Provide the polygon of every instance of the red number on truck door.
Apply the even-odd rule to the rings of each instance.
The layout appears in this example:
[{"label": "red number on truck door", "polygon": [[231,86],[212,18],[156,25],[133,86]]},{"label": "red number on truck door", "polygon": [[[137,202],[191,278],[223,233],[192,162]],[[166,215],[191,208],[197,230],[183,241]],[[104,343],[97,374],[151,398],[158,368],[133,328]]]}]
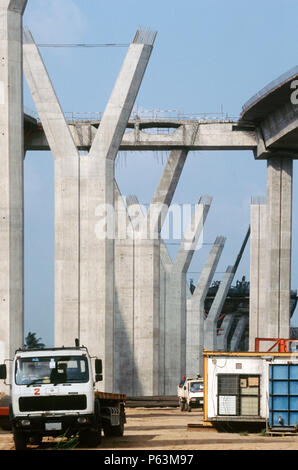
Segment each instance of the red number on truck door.
[{"label": "red number on truck door", "polygon": [[35,388],[34,391],[34,395],[35,395],[39,396],[40,394],[40,388]]}]

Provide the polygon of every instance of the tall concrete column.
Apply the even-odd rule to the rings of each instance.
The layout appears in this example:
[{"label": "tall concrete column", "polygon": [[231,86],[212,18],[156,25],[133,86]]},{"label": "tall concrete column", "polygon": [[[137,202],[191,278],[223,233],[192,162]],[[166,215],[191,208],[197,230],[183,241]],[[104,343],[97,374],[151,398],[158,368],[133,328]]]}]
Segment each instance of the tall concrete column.
[{"label": "tall concrete column", "polygon": [[[169,254],[165,243],[161,239],[160,248],[160,310],[159,333],[159,394],[164,395],[172,395],[176,393],[177,382],[185,372],[186,366],[186,299],[187,293],[186,274],[208,213],[211,202],[211,198],[207,197],[197,205],[189,229],[173,263]],[[129,196],[127,200],[130,212],[134,206],[135,212],[138,216],[136,219],[139,223],[143,216],[142,211],[136,196]]]},{"label": "tall concrete column", "polygon": [[267,333],[266,315],[267,287],[267,274],[268,270],[267,259],[267,208],[265,199],[257,197],[252,197],[250,223],[251,228],[250,249],[250,287],[249,310],[249,347],[250,351],[254,351],[256,337],[266,337]]},{"label": "tall concrete column", "polygon": [[[23,115],[23,81],[22,58],[22,18],[28,0],[0,0],[0,55],[1,59],[0,76],[0,154],[1,158],[0,181],[0,334],[0,358],[1,362],[14,356],[15,349],[22,346],[24,341],[23,331],[24,327],[24,283],[23,279],[24,273],[23,196],[23,162],[24,158]],[[0,382],[0,392],[9,393],[9,388]]]},{"label": "tall concrete column", "polygon": [[189,378],[199,373],[202,375],[203,369],[203,362],[202,353],[204,345],[204,302],[209,288],[225,244],[226,238],[222,236],[218,236],[215,241],[211,249],[206,262],[200,275],[199,280],[191,298],[188,300],[187,319],[186,350],[186,374]]},{"label": "tall concrete column", "polygon": [[124,393],[128,396],[133,396],[134,392],[133,388],[134,376],[137,372],[134,365],[134,263],[134,249],[133,228],[123,199],[116,181],[115,182],[115,213],[116,217],[115,230],[115,312],[114,335],[114,391],[117,393]]},{"label": "tall concrete column", "polygon": [[74,345],[75,338],[80,338],[79,324],[80,320],[80,269],[79,262],[80,258],[79,247],[80,237],[79,228],[80,206],[80,158],[54,89],[41,56],[30,32],[26,31],[24,35],[24,69],[27,81],[31,92],[51,150],[54,158],[55,210],[55,343],[57,347],[64,345],[69,346]]},{"label": "tall concrete column", "polygon": [[165,341],[165,395],[174,395],[181,376],[185,374],[187,362],[186,361],[186,302],[186,275],[199,239],[202,233],[204,225],[211,203],[212,198],[208,197],[202,202],[200,201],[196,206],[190,226],[180,247],[176,257],[171,266],[164,263],[166,274],[165,322],[165,333],[164,337]]},{"label": "tall concrete column", "polygon": [[[187,150],[171,152],[156,190],[146,216],[142,217],[137,203],[136,209],[138,216],[133,222],[135,231],[134,236],[134,277],[135,281],[134,288],[134,360],[136,371],[134,375],[134,395],[158,395],[160,391],[160,385],[163,380],[160,373],[160,257],[160,232],[177,185],[187,156]],[[131,215],[134,210],[133,205],[134,199],[129,196],[127,199]]]},{"label": "tall concrete column", "polygon": [[248,317],[246,314],[242,314],[238,320],[237,325],[233,334],[231,341],[230,350],[233,351],[238,351],[239,349],[239,345],[241,341],[244,332],[247,327],[248,323]]},{"label": "tall concrete column", "polygon": [[293,162],[291,158],[287,157],[273,157],[268,159],[267,168],[267,193],[268,225],[268,279],[267,316],[266,320],[267,326],[267,337],[272,338],[289,338],[290,320],[290,300],[291,278],[291,252],[292,230],[292,174]]}]

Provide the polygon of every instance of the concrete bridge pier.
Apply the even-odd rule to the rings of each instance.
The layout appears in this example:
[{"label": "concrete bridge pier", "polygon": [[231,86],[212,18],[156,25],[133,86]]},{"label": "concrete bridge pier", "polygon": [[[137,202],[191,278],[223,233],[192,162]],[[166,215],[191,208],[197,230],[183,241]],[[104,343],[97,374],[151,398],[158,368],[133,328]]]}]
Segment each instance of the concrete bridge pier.
[{"label": "concrete bridge pier", "polygon": [[[267,273],[266,290],[267,294],[266,305],[266,314],[262,315],[262,323],[267,326],[261,331],[262,337],[273,338],[289,338],[290,332],[291,261],[292,221],[292,193],[293,161],[298,155],[298,120],[297,91],[292,90],[297,88],[298,69],[296,65],[271,82],[245,103],[238,124],[254,126],[257,139],[257,145],[254,151],[255,160],[266,160],[267,164],[267,242],[266,255]],[[260,332],[254,331],[253,336],[250,340],[250,349],[253,348],[254,335]],[[256,299],[251,295],[250,300],[254,309]]]},{"label": "concrete bridge pier", "polygon": [[[133,219],[134,233],[134,357],[135,369],[133,390],[135,395],[156,395],[160,393],[160,384],[163,379],[160,374],[160,336],[159,332],[160,324],[160,232],[177,185],[187,156],[187,151],[179,150],[170,153],[161,178],[146,215],[142,214],[136,197],[127,197],[129,213]],[[132,212],[137,212],[137,218]]]},{"label": "concrete bridge pier", "polygon": [[181,376],[185,374],[187,363],[186,359],[187,337],[186,331],[187,327],[186,277],[186,274],[188,270],[200,237],[211,205],[212,198],[205,197],[200,199],[195,209],[190,225],[180,246],[174,262],[166,263],[165,257],[163,257],[163,264],[165,271],[165,296],[164,323],[163,327],[164,331],[164,347],[165,395],[172,395],[176,393],[177,385]]},{"label": "concrete bridge pier", "polygon": [[293,161],[291,157],[278,157],[272,157],[267,160],[267,188],[268,232],[268,280],[267,313],[266,317],[267,333],[266,337],[271,338],[289,338],[290,332],[290,301],[291,279],[291,253],[292,231],[292,183]]},{"label": "concrete bridge pier", "polygon": [[[128,50],[121,69],[103,115],[88,156],[87,167],[81,194],[84,207],[81,213],[81,221],[83,225],[80,240],[81,246],[80,267],[81,271],[80,294],[80,339],[83,344],[87,344],[92,354],[103,358],[103,371],[104,381],[102,387],[106,390],[113,390],[114,382],[114,226],[114,166],[117,153],[151,54],[156,33],[144,34],[139,30]],[[104,216],[104,228],[101,222]]]},{"label": "concrete bridge pier", "polygon": [[[13,358],[15,350],[24,344],[24,290],[23,277],[24,265],[23,198],[24,186],[23,171],[24,149],[23,90],[22,29],[22,20],[27,0],[0,0],[0,52],[1,56],[0,79],[0,150],[1,158],[0,181],[0,263],[1,267],[0,284],[0,362]],[[10,389],[0,380],[0,392],[8,394]]]},{"label": "concrete bridge pier", "polygon": [[128,215],[127,209],[119,188],[115,180],[115,213],[116,217],[115,230],[115,290],[114,288],[115,302],[114,331],[114,391],[117,393],[125,393],[129,396],[134,396],[134,391],[133,385],[136,372],[134,360],[134,264],[134,250],[133,227],[130,219]]},{"label": "concrete bridge pier", "polygon": [[206,262],[201,273],[199,280],[192,296],[187,301],[187,314],[186,347],[186,375],[190,377],[194,376],[199,373],[202,375],[203,371],[203,358],[202,353],[204,346],[204,302],[225,244],[226,238],[222,236],[218,236],[215,241],[211,249]]},{"label": "concrete bridge pier", "polygon": [[[82,157],[82,169],[80,164],[81,160],[42,61],[31,35],[27,32],[27,43],[24,50],[28,82],[55,158],[55,279],[55,303],[56,310],[55,343],[60,346],[74,342],[74,337],[79,337],[81,342],[89,347],[90,353],[103,359],[103,373],[104,379],[101,386],[104,390],[113,390],[114,370],[114,162],[150,57],[156,33],[137,31],[134,39],[129,48],[126,56],[87,157]],[[100,223],[104,215],[104,228]]]},{"label": "concrete bridge pier", "polygon": [[255,346],[255,337],[266,337],[267,333],[267,324],[265,319],[267,314],[266,301],[267,303],[267,284],[268,280],[267,275],[268,270],[267,251],[267,207],[265,198],[259,197],[252,197],[250,223],[251,228],[250,249],[250,288],[249,311],[249,350],[254,352]]}]

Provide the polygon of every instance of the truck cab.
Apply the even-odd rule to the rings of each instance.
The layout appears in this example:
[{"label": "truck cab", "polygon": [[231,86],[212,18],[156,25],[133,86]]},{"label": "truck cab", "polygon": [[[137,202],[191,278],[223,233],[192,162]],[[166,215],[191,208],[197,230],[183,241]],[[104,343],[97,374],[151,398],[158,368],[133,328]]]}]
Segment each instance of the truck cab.
[{"label": "truck cab", "polygon": [[186,378],[184,382],[179,385],[177,393],[179,400],[180,411],[187,411],[191,412],[192,408],[203,408],[204,398],[204,388],[203,379],[199,376],[196,378]]},{"label": "truck cab", "polygon": [[[78,434],[80,441],[94,447],[100,442],[101,428],[108,429],[114,424],[114,430],[119,428],[120,407],[119,396],[115,397],[110,393],[108,402],[104,393],[95,391],[95,383],[102,380],[102,364],[100,359],[95,359],[95,375],[93,376],[91,360],[87,348],[76,346],[76,347],[33,350],[17,350],[12,364],[10,383],[11,395],[10,418],[16,449],[24,449],[29,442],[37,443],[41,441],[43,436],[70,436]],[[6,379],[6,365],[1,365],[0,370],[0,378]]]}]

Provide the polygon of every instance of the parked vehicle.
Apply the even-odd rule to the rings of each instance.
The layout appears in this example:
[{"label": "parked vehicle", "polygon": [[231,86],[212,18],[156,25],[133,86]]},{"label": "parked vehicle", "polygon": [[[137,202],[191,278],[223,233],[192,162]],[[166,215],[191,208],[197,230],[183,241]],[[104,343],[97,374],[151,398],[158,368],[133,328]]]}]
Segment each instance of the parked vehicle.
[{"label": "parked vehicle", "polygon": [[181,411],[187,411],[191,412],[192,408],[203,408],[204,400],[204,386],[202,378],[198,376],[197,378],[185,378],[185,380],[180,383],[177,390],[177,394],[179,398],[179,405]]},{"label": "parked vehicle", "polygon": [[[106,435],[123,436],[125,419],[125,405],[126,395],[100,392],[96,390],[96,383],[102,380],[102,362],[99,358],[94,361],[95,375],[93,371],[91,358],[86,347],[80,347],[76,339],[76,346],[36,350],[20,349],[16,351],[12,366],[10,385],[11,393],[11,403],[9,411],[10,422],[14,437],[15,446],[17,450],[25,450],[28,443],[40,443],[44,436],[56,436],[65,435],[67,438],[78,434],[79,442],[90,447],[95,447],[100,443],[102,432]],[[6,364],[1,364],[0,369],[0,379],[6,379],[7,373]]]}]

